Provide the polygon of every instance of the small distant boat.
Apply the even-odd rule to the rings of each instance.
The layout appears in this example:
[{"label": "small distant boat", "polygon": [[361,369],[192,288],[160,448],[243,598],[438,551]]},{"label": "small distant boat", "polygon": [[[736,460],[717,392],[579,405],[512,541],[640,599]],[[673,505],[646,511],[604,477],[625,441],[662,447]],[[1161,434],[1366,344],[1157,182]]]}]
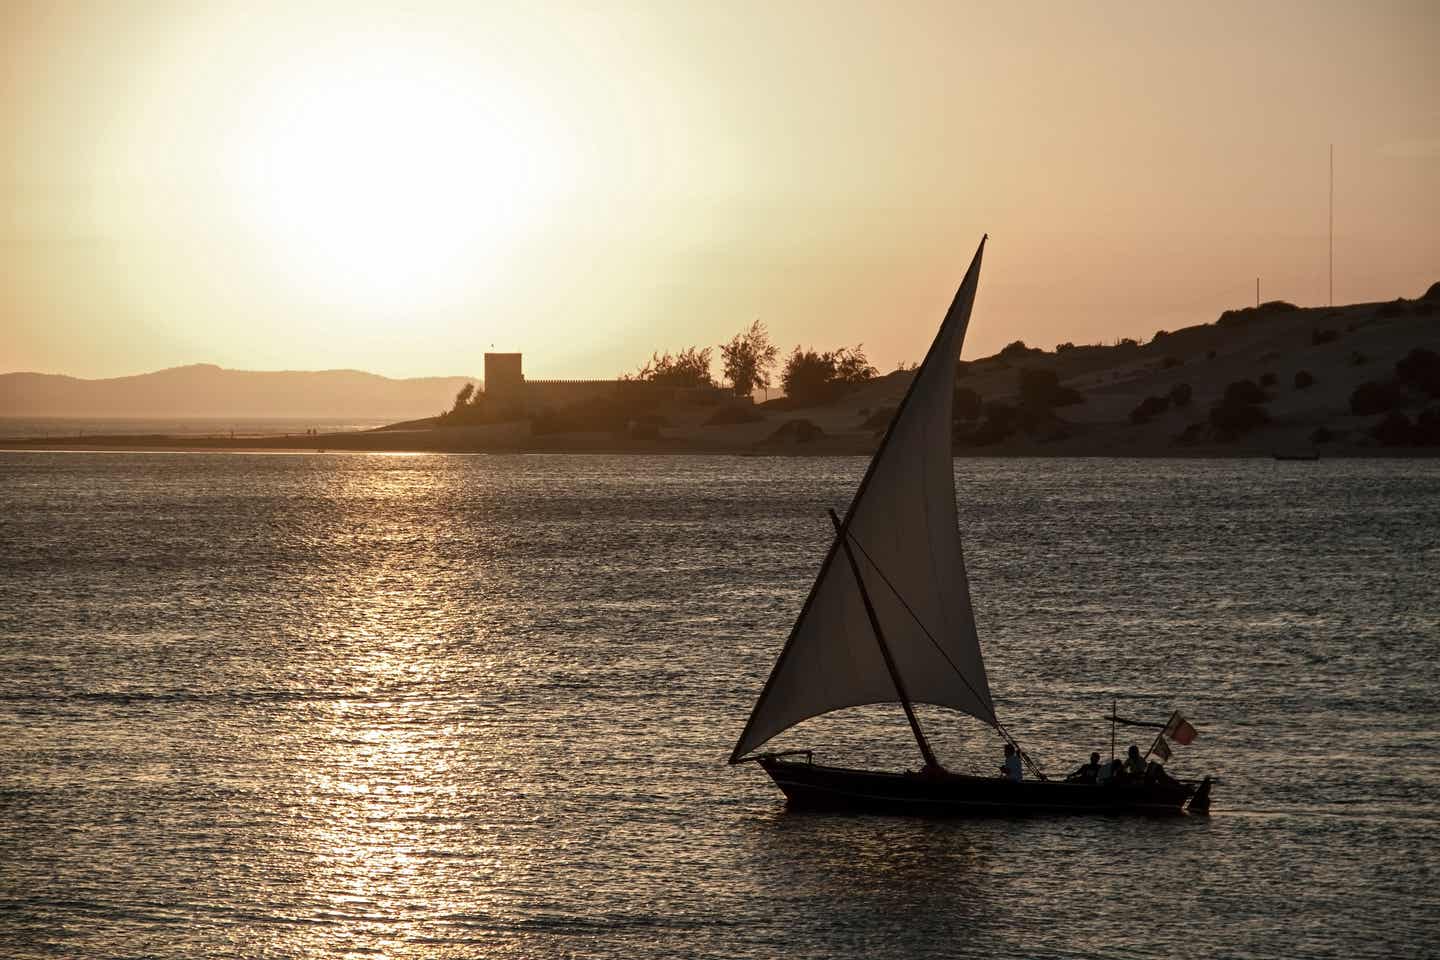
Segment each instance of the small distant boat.
[{"label": "small distant boat", "polygon": [[[983,239],[929,351],[897,409],[844,518],[829,512],[837,531],[807,599],[730,757],[730,763],[758,762],[794,807],[910,814],[983,815],[1129,813],[1182,813],[1187,800],[1193,813],[1208,810],[1211,781],[1178,781],[1155,766],[1130,780],[1102,783],[1049,779],[1002,725],[993,706],[975,624],[958,528],[952,455],[952,409],[955,368],[973,305],[984,246]],[[756,752],[777,735],[804,720],[844,708],[876,703],[899,703],[924,761],[919,771],[860,770],[814,763],[813,751]],[[948,772],[937,759],[912,707],[919,702],[955,709],[989,724],[1028,766],[1032,778],[982,777]],[[1169,723],[1139,724],[1163,729],[1150,750],[1168,758],[1167,734],[1184,743],[1195,731],[1175,713]]]}]

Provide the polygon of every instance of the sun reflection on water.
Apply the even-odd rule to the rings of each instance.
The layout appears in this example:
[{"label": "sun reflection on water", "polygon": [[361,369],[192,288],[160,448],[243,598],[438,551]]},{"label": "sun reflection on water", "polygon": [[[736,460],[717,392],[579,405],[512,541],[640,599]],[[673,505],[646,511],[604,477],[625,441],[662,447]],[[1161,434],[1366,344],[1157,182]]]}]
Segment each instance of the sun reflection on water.
[{"label": "sun reflection on water", "polygon": [[[549,457],[52,457],[25,457],[0,469],[0,608],[0,954],[19,956],[287,957],[1060,956],[1142,951],[1181,957],[1202,939],[1220,956],[1394,954],[1433,939],[1414,898],[1436,871],[1434,678],[1413,666],[1434,657],[1435,578],[1423,564],[1437,507],[1435,466],[1342,462],[1316,474],[1302,502],[1340,498],[1354,507],[1336,516],[1286,513],[1267,464],[964,462],[978,479],[962,513],[993,690],[1003,716],[1054,772],[1098,746],[1097,702],[1122,677],[1143,714],[1180,703],[1207,721],[1184,763],[1220,773],[1224,796],[1210,821],[1155,825],[1116,820],[943,823],[789,815],[757,770],[723,762],[806,592],[830,533],[820,508],[852,493],[863,462]],[[803,735],[822,757],[914,765],[915,752],[893,707],[816,721]],[[921,710],[949,762],[994,763],[980,732]],[[1201,521],[1169,513],[1178,491],[1197,501]],[[1156,912],[1155,890],[1183,892],[1184,908]],[[1046,490],[1063,495],[1064,510],[1035,507]]]}]

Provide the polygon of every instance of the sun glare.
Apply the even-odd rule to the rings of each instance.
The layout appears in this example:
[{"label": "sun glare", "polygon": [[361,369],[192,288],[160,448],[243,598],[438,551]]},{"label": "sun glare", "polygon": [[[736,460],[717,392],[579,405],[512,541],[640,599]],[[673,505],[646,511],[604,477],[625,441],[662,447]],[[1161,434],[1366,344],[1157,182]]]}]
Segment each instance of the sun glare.
[{"label": "sun glare", "polygon": [[500,78],[447,58],[445,51],[366,49],[327,59],[317,57],[302,68],[275,72],[257,93],[254,111],[240,125],[228,178],[239,217],[301,289],[317,299],[392,308],[419,307],[451,302],[497,269],[508,250],[542,225],[560,190],[558,147],[546,127],[543,112]]}]

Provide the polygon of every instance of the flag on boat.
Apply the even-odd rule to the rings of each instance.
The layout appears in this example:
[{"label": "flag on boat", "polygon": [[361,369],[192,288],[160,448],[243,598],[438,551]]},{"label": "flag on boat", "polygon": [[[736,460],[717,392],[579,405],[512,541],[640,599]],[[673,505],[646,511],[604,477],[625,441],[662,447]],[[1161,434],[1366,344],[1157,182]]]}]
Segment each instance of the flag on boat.
[{"label": "flag on boat", "polygon": [[1178,744],[1189,745],[1198,735],[1198,731],[1177,711],[1172,714],[1161,735],[1162,739],[1168,738]]},{"label": "flag on boat", "polygon": [[1161,762],[1167,761],[1172,757],[1172,752],[1163,734],[1160,734],[1151,748],[1151,752],[1160,758]]}]

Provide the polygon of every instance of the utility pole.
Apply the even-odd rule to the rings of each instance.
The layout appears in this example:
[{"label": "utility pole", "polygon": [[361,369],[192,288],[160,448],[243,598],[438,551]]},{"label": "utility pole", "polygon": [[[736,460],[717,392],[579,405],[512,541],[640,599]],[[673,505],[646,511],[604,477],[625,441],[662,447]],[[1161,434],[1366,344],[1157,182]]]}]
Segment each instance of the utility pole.
[{"label": "utility pole", "polygon": [[1258,276],[1256,279],[1256,308],[1258,309],[1260,305],[1260,279]]}]

